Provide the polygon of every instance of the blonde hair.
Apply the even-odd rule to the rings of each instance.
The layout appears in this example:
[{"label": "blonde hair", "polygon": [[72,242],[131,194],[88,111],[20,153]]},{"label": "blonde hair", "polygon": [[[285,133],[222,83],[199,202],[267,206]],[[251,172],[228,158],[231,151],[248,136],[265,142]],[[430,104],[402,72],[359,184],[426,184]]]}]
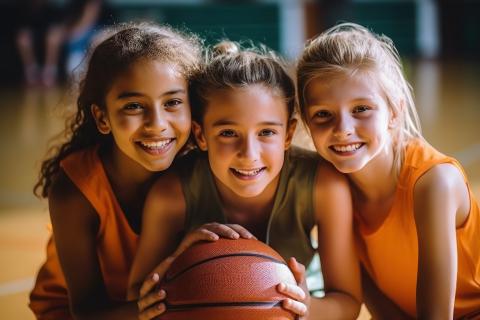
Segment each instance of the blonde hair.
[{"label": "blonde hair", "polygon": [[353,75],[358,72],[365,72],[376,78],[391,111],[397,118],[397,126],[394,130],[392,136],[395,168],[398,174],[402,163],[405,146],[411,138],[422,138],[420,124],[418,116],[413,99],[413,93],[410,85],[404,77],[402,65],[397,51],[391,39],[383,35],[378,35],[359,25],[352,23],[343,23],[328,29],[317,37],[308,42],[297,66],[297,87],[300,112],[302,119],[306,122],[305,112],[306,108],[305,90],[313,79],[328,79],[341,75]]}]

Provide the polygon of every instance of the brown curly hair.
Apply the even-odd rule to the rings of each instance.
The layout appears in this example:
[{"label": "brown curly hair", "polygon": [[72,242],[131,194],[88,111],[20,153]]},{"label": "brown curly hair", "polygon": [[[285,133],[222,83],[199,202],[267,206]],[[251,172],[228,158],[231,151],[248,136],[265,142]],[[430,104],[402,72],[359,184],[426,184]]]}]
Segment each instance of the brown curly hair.
[{"label": "brown curly hair", "polygon": [[67,141],[61,144],[52,146],[47,153],[47,159],[42,162],[39,178],[34,187],[34,194],[40,197],[48,197],[49,191],[54,178],[60,169],[60,162],[69,155],[76,151],[97,145],[105,145],[113,141],[111,135],[104,135],[99,133],[90,110],[93,103],[105,110],[105,98],[115,79],[134,63],[143,59],[157,60],[175,65],[183,76],[188,79],[200,66],[202,49],[201,42],[197,36],[175,30],[167,26],[160,26],[153,23],[132,23],[120,24],[103,31],[90,52],[85,74],[79,85],[79,92],[76,104],[76,113],[66,121],[66,128],[60,135]]}]

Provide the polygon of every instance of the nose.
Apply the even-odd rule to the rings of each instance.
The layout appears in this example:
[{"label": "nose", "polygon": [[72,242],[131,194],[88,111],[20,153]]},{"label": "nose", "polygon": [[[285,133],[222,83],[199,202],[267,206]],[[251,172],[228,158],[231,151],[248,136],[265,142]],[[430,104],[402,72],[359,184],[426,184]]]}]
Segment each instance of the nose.
[{"label": "nose", "polygon": [[163,108],[154,108],[145,114],[144,125],[144,127],[146,131],[157,132],[162,132],[166,130],[168,126],[168,118],[167,120],[168,115]]},{"label": "nose", "polygon": [[258,160],[259,156],[259,142],[255,139],[257,138],[252,136],[248,136],[243,139],[242,139],[240,143],[238,155],[239,157],[240,158],[254,162]]},{"label": "nose", "polygon": [[333,135],[336,139],[341,140],[345,140],[353,134],[354,126],[354,121],[349,114],[347,115],[342,114],[338,116],[338,117],[335,128],[334,127]]}]

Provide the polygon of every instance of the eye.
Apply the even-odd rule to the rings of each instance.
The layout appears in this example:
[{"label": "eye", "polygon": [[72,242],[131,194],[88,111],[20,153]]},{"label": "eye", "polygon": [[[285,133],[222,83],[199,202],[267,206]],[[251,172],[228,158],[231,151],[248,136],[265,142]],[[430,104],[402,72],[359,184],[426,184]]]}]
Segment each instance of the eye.
[{"label": "eye", "polygon": [[124,106],[123,109],[128,112],[131,113],[139,112],[143,110],[145,108],[140,103],[132,102],[134,103],[129,103]]},{"label": "eye", "polygon": [[372,107],[370,107],[366,105],[358,105],[360,106],[355,106],[353,110],[353,113],[361,113],[365,112],[372,109],[370,108]]},{"label": "eye", "polygon": [[317,112],[314,115],[314,117],[321,118],[327,118],[331,116],[331,113],[329,111],[325,110],[321,110]]},{"label": "eye", "polygon": [[269,129],[264,129],[260,131],[259,136],[265,136],[267,137],[272,136],[276,134],[276,131]]},{"label": "eye", "polygon": [[314,112],[311,118],[311,121],[318,124],[321,124],[329,122],[330,119],[332,119],[333,115],[330,111],[326,110],[319,110]]},{"label": "eye", "polygon": [[183,101],[179,99],[171,99],[173,100],[169,100],[164,104],[166,108],[173,108],[183,103]]},{"label": "eye", "polygon": [[222,130],[219,135],[223,137],[235,137],[236,135],[236,134],[233,130],[227,129],[226,130]]}]

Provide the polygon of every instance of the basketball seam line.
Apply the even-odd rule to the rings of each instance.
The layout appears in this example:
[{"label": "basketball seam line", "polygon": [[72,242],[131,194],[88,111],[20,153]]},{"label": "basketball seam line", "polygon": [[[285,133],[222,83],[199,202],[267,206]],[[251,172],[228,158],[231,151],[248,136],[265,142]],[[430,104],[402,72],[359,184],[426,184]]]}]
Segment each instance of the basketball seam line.
[{"label": "basketball seam line", "polygon": [[255,302],[229,302],[207,303],[185,304],[177,304],[179,305],[170,304],[167,302],[165,303],[167,311],[180,311],[185,309],[202,308],[228,307],[247,307],[256,306],[263,307],[261,306],[268,307],[281,307],[281,301],[265,302]]},{"label": "basketball seam line", "polygon": [[278,260],[269,256],[264,255],[260,254],[246,253],[234,253],[236,254],[231,254],[221,255],[203,260],[196,263],[179,272],[173,276],[169,278],[168,273],[165,277],[165,282],[163,283],[168,283],[172,281],[196,266],[209,262],[213,260],[219,259],[236,256],[251,256],[264,258],[273,262],[280,264],[286,265],[287,264],[282,261]]}]

